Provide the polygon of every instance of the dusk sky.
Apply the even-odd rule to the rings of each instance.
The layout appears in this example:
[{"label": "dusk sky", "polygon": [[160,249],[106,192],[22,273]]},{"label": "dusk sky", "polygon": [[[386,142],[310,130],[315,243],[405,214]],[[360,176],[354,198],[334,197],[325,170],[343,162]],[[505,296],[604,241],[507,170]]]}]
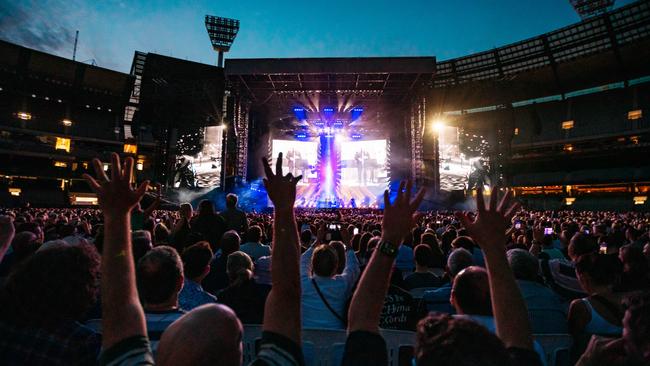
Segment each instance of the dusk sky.
[{"label": "dusk sky", "polygon": [[[570,5],[569,0],[467,0],[443,1],[437,0],[387,1],[383,0],[282,1],[235,0],[227,1],[128,1],[106,0],[87,1],[77,0],[0,0],[0,38],[8,41],[66,57],[72,57],[75,29],[80,31],[77,59],[83,61],[94,59],[98,66],[129,72],[135,50],[150,52],[211,64],[216,64],[216,53],[212,50],[203,22],[205,13],[241,20],[241,29],[227,58],[410,56],[435,56],[441,60],[462,56],[511,43],[577,22],[579,18]],[[617,0],[617,6],[628,4],[633,0]]]}]

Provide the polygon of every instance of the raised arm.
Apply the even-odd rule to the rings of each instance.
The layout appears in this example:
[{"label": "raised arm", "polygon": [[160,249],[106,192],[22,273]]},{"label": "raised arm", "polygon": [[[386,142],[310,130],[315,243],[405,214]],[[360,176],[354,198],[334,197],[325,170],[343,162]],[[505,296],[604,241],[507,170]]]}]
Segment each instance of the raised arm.
[{"label": "raised arm", "polygon": [[511,191],[507,191],[497,208],[497,201],[498,189],[493,189],[490,199],[489,209],[486,209],[481,189],[477,189],[477,204],[478,214],[473,221],[466,213],[458,213],[457,216],[467,229],[470,235],[479,245],[484,252],[489,281],[493,311],[496,325],[497,334],[507,347],[515,347],[533,350],[532,332],[530,327],[526,305],[507,261],[505,245],[506,241],[505,233],[509,223],[509,218],[517,212],[518,204],[510,204]]},{"label": "raised arm", "polygon": [[8,250],[11,243],[14,237],[15,229],[13,224],[13,220],[11,216],[0,216],[0,263]]},{"label": "raised arm", "polygon": [[142,183],[135,191],[130,184],[133,172],[133,158],[127,157],[122,169],[118,154],[112,153],[112,160],[111,179],[107,177],[102,168],[102,163],[97,159],[92,160],[97,178],[93,178],[87,174],[83,176],[89,183],[93,191],[97,194],[100,207],[104,216],[104,239],[101,269],[102,331],[102,348],[106,349],[116,344],[120,341],[133,336],[146,336],[146,325],[143,310],[139,301],[135,280],[135,275],[131,241],[130,210],[141,200],[149,182]]},{"label": "raised arm", "polygon": [[296,184],[303,176],[293,177],[291,173],[282,176],[282,152],[277,158],[276,173],[272,171],[267,160],[262,159],[266,177],[263,181],[270,199],[274,205],[274,219],[271,272],[272,276],[272,288],[266,300],[263,326],[263,330],[273,332],[284,336],[299,344],[301,343],[301,293],[299,264],[300,260],[300,245],[294,212],[294,206],[296,194]]},{"label": "raised arm", "polygon": [[389,198],[388,191],[384,191],[384,214],[382,224],[382,237],[380,243],[374,252],[363,274],[351,301],[348,318],[348,332],[362,331],[378,333],[380,316],[389,284],[392,269],[398,249],[404,238],[408,235],[413,224],[413,216],[424,196],[424,189],[420,190],[413,201],[410,200],[412,185],[410,181],[406,184],[402,180],[395,201],[391,204]]}]

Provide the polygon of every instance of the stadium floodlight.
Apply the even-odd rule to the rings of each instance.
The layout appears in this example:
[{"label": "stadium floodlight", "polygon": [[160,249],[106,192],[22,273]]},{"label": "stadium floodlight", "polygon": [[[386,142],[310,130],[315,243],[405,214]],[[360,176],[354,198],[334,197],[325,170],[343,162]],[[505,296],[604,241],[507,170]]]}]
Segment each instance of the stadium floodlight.
[{"label": "stadium floodlight", "polygon": [[586,19],[595,16],[603,14],[611,10],[614,6],[615,0],[569,0],[574,9],[582,19]]},{"label": "stadium floodlight", "polygon": [[432,127],[435,132],[439,134],[440,133],[443,131],[446,125],[444,120],[440,118],[437,119],[433,121]]},{"label": "stadium floodlight", "polygon": [[205,18],[205,24],[213,49],[218,52],[218,66],[223,68],[223,54],[229,51],[234,41],[239,30],[240,23],[239,20],[221,17],[206,15]]}]

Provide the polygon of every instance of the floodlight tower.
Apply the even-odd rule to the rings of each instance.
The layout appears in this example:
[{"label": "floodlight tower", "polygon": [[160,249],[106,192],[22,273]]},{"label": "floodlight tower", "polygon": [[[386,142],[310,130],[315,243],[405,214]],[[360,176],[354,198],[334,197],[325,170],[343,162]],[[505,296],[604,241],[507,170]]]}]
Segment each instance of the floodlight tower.
[{"label": "floodlight tower", "polygon": [[595,16],[603,14],[611,10],[614,6],[615,0],[569,0],[574,9],[579,15],[582,19],[586,19]]},{"label": "floodlight tower", "polygon": [[223,67],[223,56],[224,52],[228,52],[239,30],[239,20],[221,17],[206,15],[205,18],[205,25],[214,50],[218,52],[218,62],[216,66]]}]

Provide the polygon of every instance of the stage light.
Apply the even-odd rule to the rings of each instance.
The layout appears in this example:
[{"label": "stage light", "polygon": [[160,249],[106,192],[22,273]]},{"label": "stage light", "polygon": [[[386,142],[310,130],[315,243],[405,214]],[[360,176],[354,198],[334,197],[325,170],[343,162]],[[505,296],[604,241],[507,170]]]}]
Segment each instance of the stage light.
[{"label": "stage light", "polygon": [[32,117],[31,113],[25,112],[18,112],[16,117],[22,120],[31,120],[32,118]]},{"label": "stage light", "polygon": [[575,201],[577,199],[572,197],[569,197],[565,198],[565,204],[568,206],[572,205]]},{"label": "stage light", "polygon": [[359,133],[354,133],[351,135],[351,139],[355,140],[359,140],[362,139],[362,135]]},{"label": "stage light", "polygon": [[304,108],[298,107],[297,107],[293,109],[293,110],[297,120],[299,121],[303,121],[307,119],[307,115]]},{"label": "stage light", "polygon": [[138,171],[142,171],[143,169],[144,163],[144,159],[140,158],[141,159],[138,159],[136,164],[136,168]]},{"label": "stage light", "polygon": [[338,120],[334,122],[333,125],[334,128],[343,128],[344,126],[344,124],[342,120]]},{"label": "stage light", "polygon": [[69,119],[64,119],[61,121],[63,125],[67,127],[72,126],[72,121]]},{"label": "stage light", "polygon": [[323,109],[323,113],[326,119],[329,120],[334,116],[334,109],[330,107],[327,107]]},{"label": "stage light", "polygon": [[8,190],[10,194],[10,195],[18,197],[21,193],[21,189],[19,188],[9,188]]},{"label": "stage light", "polygon": [[66,168],[68,166],[67,162],[61,161],[54,161],[54,165],[55,167]]},{"label": "stage light", "polygon": [[436,133],[439,133],[443,131],[445,127],[445,123],[444,120],[440,119],[438,119],[434,121],[432,125],[433,129]]},{"label": "stage light", "polygon": [[646,201],[648,197],[646,196],[635,196],[634,198],[633,196],[634,205],[641,205],[645,204]]},{"label": "stage light", "polygon": [[351,114],[351,120],[354,121],[358,120],[361,116],[363,113],[364,109],[361,107],[356,107],[352,109]]}]

